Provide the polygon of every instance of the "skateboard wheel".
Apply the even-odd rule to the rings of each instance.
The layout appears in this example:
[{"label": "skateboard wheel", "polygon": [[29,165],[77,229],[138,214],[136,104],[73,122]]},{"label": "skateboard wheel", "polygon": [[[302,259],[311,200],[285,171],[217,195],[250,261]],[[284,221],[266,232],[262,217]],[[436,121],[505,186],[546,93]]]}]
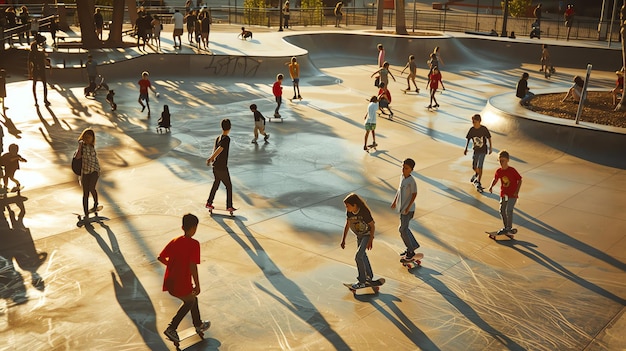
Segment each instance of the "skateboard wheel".
[{"label": "skateboard wheel", "polygon": [[380,289],[380,287],[375,287],[373,288],[374,292],[378,293]]},{"label": "skateboard wheel", "polygon": [[513,230],[512,228],[510,232],[513,234],[516,234],[518,230],[516,228],[513,228]]}]

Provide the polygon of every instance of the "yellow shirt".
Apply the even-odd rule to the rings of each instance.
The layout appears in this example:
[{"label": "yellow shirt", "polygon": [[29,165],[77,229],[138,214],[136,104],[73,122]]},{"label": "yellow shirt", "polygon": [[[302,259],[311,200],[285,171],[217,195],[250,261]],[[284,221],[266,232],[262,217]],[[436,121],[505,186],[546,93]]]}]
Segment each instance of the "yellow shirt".
[{"label": "yellow shirt", "polygon": [[299,78],[299,65],[296,61],[296,63],[290,63],[289,65],[289,69],[290,75],[292,79],[297,78]]}]

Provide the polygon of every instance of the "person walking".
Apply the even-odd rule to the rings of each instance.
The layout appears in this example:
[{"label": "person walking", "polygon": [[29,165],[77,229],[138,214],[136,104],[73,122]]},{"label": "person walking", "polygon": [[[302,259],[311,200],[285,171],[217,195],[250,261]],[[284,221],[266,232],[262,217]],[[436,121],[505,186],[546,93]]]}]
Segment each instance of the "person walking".
[{"label": "person walking", "polygon": [[214,182],[205,206],[208,209],[212,211],[214,209],[213,202],[220,183],[223,183],[226,188],[227,195],[226,198],[226,210],[232,212],[236,210],[233,206],[232,191],[232,184],[228,168],[228,162],[230,142],[229,134],[231,129],[231,122],[228,118],[221,121],[222,134],[216,138],[213,152],[206,162],[208,166],[213,165]]},{"label": "person walking", "polygon": [[104,20],[102,15],[101,12],[100,8],[96,8],[95,10],[94,17],[94,22],[96,34],[98,38],[98,39],[102,41],[103,35]]},{"label": "person walking", "polygon": [[335,21],[335,27],[340,27],[340,24],[342,20],[343,14],[342,10],[343,8],[343,3],[344,2],[340,1],[336,3],[336,5],[334,9]]},{"label": "person walking", "polygon": [[193,238],[197,230],[199,220],[195,215],[187,213],[183,216],[182,221],[183,235],[172,239],[159,254],[158,261],[167,267],[164,275],[163,290],[182,301],[181,305],[164,332],[165,336],[171,341],[180,342],[177,329],[182,320],[190,312],[196,333],[201,334],[210,328],[210,321],[203,321],[200,314],[197,297],[201,291],[197,265],[200,264],[200,243]]},{"label": "person walking", "polygon": [[574,9],[572,4],[568,4],[564,14],[565,25],[567,29],[566,37],[566,41],[569,41],[570,34],[573,23],[573,19],[575,14]]},{"label": "person walking", "polygon": [[32,91],[35,103],[35,106],[38,106],[38,102],[36,92],[36,85],[37,81],[41,81],[43,85],[44,104],[47,106],[51,105],[47,98],[48,92],[47,86],[46,69],[46,54],[44,51],[40,51],[36,41],[33,41],[30,46],[30,51],[28,55],[28,67],[29,77],[33,80],[32,87]]},{"label": "person walking", "polygon": [[[173,36],[174,48],[178,47],[180,50],[182,47],[182,39],[181,37],[183,33],[184,22],[184,18],[183,16],[178,9],[176,9],[174,14],[172,17],[172,21],[174,24]],[[175,39],[178,39],[178,46],[177,44],[177,40]]]},{"label": "person walking", "polygon": [[494,178],[489,188],[490,193],[499,180],[501,182],[500,197],[500,213],[504,227],[497,232],[498,235],[505,234],[514,234],[517,232],[513,228],[513,213],[515,205],[519,197],[519,193],[522,182],[522,177],[515,168],[509,166],[510,154],[505,150],[503,150],[498,153],[498,159],[501,167],[497,169],[494,175]]},{"label": "person walking", "polygon": [[483,189],[481,183],[484,162],[486,155],[492,153],[492,148],[491,135],[487,127],[481,125],[481,118],[480,114],[474,114],[471,119],[472,125],[466,135],[466,143],[464,153],[464,155],[467,155],[468,147],[471,139],[473,146],[472,168],[474,173],[470,180],[480,192]]},{"label": "person walking", "polygon": [[411,89],[411,81],[415,87],[416,94],[420,92],[419,88],[418,88],[415,80],[417,72],[417,66],[415,62],[415,56],[411,54],[408,58],[408,61],[404,68],[401,72],[401,76],[407,68],[409,69],[409,73],[407,77],[407,87],[406,91],[410,91]]}]

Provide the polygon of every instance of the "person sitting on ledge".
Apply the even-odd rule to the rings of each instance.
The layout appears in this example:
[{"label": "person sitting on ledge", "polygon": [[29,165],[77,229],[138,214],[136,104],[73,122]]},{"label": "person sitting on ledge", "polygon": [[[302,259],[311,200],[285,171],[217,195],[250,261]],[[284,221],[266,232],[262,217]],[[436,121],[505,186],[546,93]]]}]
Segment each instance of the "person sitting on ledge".
[{"label": "person sitting on ledge", "polygon": [[579,102],[582,94],[584,84],[584,80],[579,76],[575,76],[573,80],[574,80],[574,84],[573,85],[568,91],[566,95],[561,102],[565,102],[570,96],[574,102]]},{"label": "person sitting on ledge", "polygon": [[517,84],[516,91],[516,95],[520,100],[520,105],[524,106],[528,106],[530,101],[535,95],[529,90],[528,86],[528,82],[529,74],[526,72],[524,72],[521,77]]}]

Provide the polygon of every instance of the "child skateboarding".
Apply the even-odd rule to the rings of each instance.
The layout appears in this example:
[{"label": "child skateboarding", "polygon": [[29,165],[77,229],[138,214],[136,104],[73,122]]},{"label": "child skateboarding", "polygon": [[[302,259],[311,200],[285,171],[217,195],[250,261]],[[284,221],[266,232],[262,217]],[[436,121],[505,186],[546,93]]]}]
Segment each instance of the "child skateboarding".
[{"label": "child skateboarding", "polygon": [[375,230],[375,223],[370,210],[363,199],[355,193],[351,193],[344,199],[344,203],[346,210],[346,221],[340,246],[345,250],[345,242],[348,231],[351,230],[357,237],[357,251],[355,257],[356,264],[358,272],[357,282],[351,285],[350,289],[355,290],[371,286],[382,285],[383,279],[373,281],[373,273],[366,251],[367,250],[372,250]]},{"label": "child skateboarding", "polygon": [[414,55],[410,55],[408,59],[408,61],[403,70],[401,72],[401,76],[407,68],[409,69],[409,73],[407,77],[407,86],[406,91],[410,91],[411,89],[411,81],[415,87],[416,94],[417,93],[419,93],[419,89],[415,81],[416,76],[417,72],[417,66],[415,62],[415,57]]},{"label": "child skateboarding", "polygon": [[254,124],[254,131],[253,129],[254,138],[251,143],[257,144],[258,135],[259,133],[264,136],[264,140],[266,143],[270,136],[269,133],[265,133],[265,123],[266,119],[258,109],[256,104],[251,104],[249,109],[253,112]]},{"label": "child skateboarding", "polygon": [[[378,100],[377,96],[372,96],[369,101],[367,111],[364,117],[364,126],[365,130],[364,143],[364,150],[368,151],[370,146],[374,148],[377,146],[376,139],[375,131],[376,127],[376,122],[378,106]],[[370,131],[372,134],[372,144],[368,146],[368,138]]]},{"label": "child skateboarding", "polygon": [[483,188],[481,184],[484,160],[487,154],[492,154],[492,145],[490,132],[485,126],[481,125],[481,117],[478,113],[472,116],[472,126],[469,130],[466,136],[467,141],[465,146],[464,155],[467,155],[468,147],[471,139],[473,146],[472,169],[474,170],[474,174],[469,181],[474,184],[478,191],[482,192]]},{"label": "child skateboarding", "polygon": [[182,225],[183,235],[175,238],[168,243],[158,256],[158,261],[167,266],[164,277],[163,290],[176,297],[181,300],[182,304],[164,332],[167,338],[175,342],[180,342],[177,329],[183,318],[190,312],[196,332],[200,335],[210,327],[210,322],[201,320],[197,296],[201,291],[197,266],[200,262],[200,245],[198,241],[192,238],[196,232],[199,221],[195,215],[187,214],[182,217]]},{"label": "child skateboarding", "polygon": [[281,106],[282,102],[282,80],[284,79],[284,75],[282,74],[278,74],[276,78],[276,80],[273,84],[272,91],[276,101],[277,105],[274,113],[274,117],[276,118],[280,118],[279,110]]},{"label": "child skateboarding", "polygon": [[517,231],[513,227],[513,211],[518,198],[522,182],[522,178],[515,168],[509,166],[510,154],[505,150],[503,150],[498,153],[498,159],[501,167],[496,170],[494,177],[489,188],[490,193],[499,180],[501,182],[500,197],[500,213],[504,227],[497,232],[497,235],[508,234],[515,234]]},{"label": "child skateboarding", "polygon": [[403,256],[401,262],[411,262],[416,255],[415,250],[420,247],[409,227],[410,220],[413,218],[415,211],[415,200],[417,193],[417,188],[415,180],[411,174],[415,165],[415,160],[408,158],[403,161],[402,168],[402,176],[395,196],[390,207],[400,213],[400,225],[398,229],[402,240],[407,249],[399,255]]},{"label": "child skateboarding", "polygon": [[1,165],[4,166],[4,173],[3,177],[4,187],[8,193],[9,190],[8,185],[8,180],[11,179],[15,183],[15,187],[11,189],[11,192],[18,192],[21,188],[19,181],[15,177],[15,172],[20,168],[19,165],[20,162],[27,162],[27,160],[22,157],[18,154],[19,150],[19,146],[16,144],[10,144],[8,148],[8,152],[2,155],[0,159]]}]

